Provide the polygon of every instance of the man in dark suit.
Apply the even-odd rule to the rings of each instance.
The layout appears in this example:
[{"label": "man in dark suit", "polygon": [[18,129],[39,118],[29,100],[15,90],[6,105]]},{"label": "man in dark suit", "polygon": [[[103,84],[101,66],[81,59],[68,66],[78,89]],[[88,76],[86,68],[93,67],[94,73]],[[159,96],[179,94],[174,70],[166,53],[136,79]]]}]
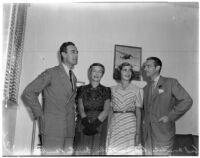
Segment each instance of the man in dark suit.
[{"label": "man in dark suit", "polygon": [[180,117],[187,111],[189,110],[193,102],[190,96],[186,91],[179,83],[176,79],[163,77],[159,75],[162,67],[162,63],[160,59],[156,57],[147,58],[144,69],[145,73],[146,71],[146,76],[150,78],[150,80],[144,88],[144,110],[143,133],[143,137],[145,146],[145,155],[171,155],[173,145],[174,141],[175,131],[175,121]]},{"label": "man in dark suit", "polygon": [[[35,119],[39,119],[42,127],[41,127],[43,147],[43,154],[52,155],[62,154],[71,155],[73,151],[73,142],[75,131],[75,106],[76,84],[76,78],[72,71],[72,70],[78,61],[78,52],[76,47],[74,43],[70,42],[66,42],[61,45],[60,50],[61,61],[60,65],[56,66],[52,68],[48,69],[42,73],[33,81],[26,87],[23,93],[23,97],[25,102],[31,109],[33,113]],[[39,103],[38,97],[41,92],[43,95],[43,106]]]}]

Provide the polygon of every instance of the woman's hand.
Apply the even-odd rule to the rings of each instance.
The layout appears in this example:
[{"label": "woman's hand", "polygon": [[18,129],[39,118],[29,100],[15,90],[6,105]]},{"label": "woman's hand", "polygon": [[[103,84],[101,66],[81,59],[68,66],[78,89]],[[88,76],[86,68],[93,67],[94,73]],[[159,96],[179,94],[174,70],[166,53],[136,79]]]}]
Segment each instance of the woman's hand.
[{"label": "woman's hand", "polygon": [[82,118],[81,122],[83,126],[88,128],[90,125],[88,117],[83,117],[85,118]]},{"label": "woman's hand", "polygon": [[137,145],[141,144],[141,135],[140,134],[136,134],[135,137],[135,146],[139,146]]}]

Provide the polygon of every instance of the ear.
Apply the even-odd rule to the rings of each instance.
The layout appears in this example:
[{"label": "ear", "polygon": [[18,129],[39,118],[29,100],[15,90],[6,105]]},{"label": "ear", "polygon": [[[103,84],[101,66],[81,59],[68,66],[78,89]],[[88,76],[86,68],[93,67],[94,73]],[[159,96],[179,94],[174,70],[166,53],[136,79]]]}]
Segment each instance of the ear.
[{"label": "ear", "polygon": [[159,71],[161,67],[160,66],[156,66],[156,69],[159,73]]},{"label": "ear", "polygon": [[63,57],[67,54],[65,52],[61,52],[62,57],[65,58]]}]

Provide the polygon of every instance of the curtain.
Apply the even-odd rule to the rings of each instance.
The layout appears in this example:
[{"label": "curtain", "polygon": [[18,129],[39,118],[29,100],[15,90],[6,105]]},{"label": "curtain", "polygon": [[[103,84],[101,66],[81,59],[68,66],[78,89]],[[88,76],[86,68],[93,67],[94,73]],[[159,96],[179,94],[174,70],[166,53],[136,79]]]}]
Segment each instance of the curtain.
[{"label": "curtain", "polygon": [[29,7],[29,4],[19,3],[21,4],[15,3],[10,5],[12,6],[11,7],[10,16],[6,15],[4,16],[4,23],[8,19],[5,19],[9,17],[9,26],[8,31],[7,30],[6,32],[7,28],[4,28],[4,33],[8,32],[8,38],[4,37],[4,39],[7,39],[7,42],[4,41],[4,45],[3,51],[4,49],[4,55],[7,54],[5,70],[4,91],[3,99],[3,104],[5,108],[9,106],[17,105],[18,91],[20,81],[20,77],[22,60],[23,51],[24,39],[26,22],[27,8],[28,5]]},{"label": "curtain", "polygon": [[3,119],[2,123],[3,123],[2,149],[4,156],[12,155],[14,148],[14,141],[16,122],[17,102],[21,68],[22,60],[23,49],[25,30],[26,21],[27,9],[28,4],[20,4],[14,3],[16,4],[5,3],[7,4],[3,4],[3,62],[2,60],[3,66],[3,71],[2,76],[4,80],[3,103]]}]

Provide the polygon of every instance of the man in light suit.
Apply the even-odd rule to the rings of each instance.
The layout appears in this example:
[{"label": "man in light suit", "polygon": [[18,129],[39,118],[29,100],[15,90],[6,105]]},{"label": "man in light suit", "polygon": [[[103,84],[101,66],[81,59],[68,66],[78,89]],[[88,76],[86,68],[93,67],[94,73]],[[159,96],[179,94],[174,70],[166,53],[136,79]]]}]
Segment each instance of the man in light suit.
[{"label": "man in light suit", "polygon": [[[61,155],[59,154],[71,155],[73,151],[73,142],[75,131],[75,106],[76,84],[76,78],[72,71],[72,70],[78,61],[78,52],[76,47],[74,43],[70,42],[66,42],[61,45],[59,53],[61,57],[61,64],[52,68],[48,69],[42,73],[33,81],[26,87],[23,93],[23,97],[25,102],[31,109],[33,113],[35,119],[39,119],[41,124],[43,154],[50,155]],[[41,92],[43,95],[43,106],[39,103],[38,97]]]},{"label": "man in light suit", "polygon": [[175,131],[175,121],[185,113],[185,112],[189,110],[193,102],[190,96],[186,91],[179,83],[176,79],[163,77],[159,75],[162,67],[162,63],[160,59],[156,57],[150,57],[149,59],[148,57],[144,66],[144,71],[146,72],[146,76],[150,78],[150,80],[144,88],[144,111],[143,132],[143,136],[145,151],[145,155],[171,155],[173,145],[174,141]]}]

